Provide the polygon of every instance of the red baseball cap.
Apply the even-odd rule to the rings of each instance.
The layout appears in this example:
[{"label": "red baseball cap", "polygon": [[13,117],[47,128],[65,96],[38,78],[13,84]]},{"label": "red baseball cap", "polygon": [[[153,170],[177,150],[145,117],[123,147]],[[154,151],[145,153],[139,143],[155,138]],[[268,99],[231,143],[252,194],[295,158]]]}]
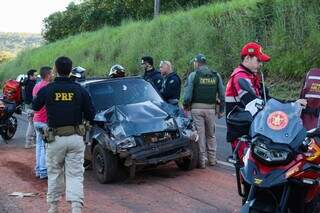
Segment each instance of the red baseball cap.
[{"label": "red baseball cap", "polygon": [[251,56],[255,56],[262,62],[266,62],[270,61],[271,57],[264,53],[263,54],[262,47],[262,46],[254,42],[250,42],[246,44],[242,47],[241,56],[247,56],[247,55]]}]

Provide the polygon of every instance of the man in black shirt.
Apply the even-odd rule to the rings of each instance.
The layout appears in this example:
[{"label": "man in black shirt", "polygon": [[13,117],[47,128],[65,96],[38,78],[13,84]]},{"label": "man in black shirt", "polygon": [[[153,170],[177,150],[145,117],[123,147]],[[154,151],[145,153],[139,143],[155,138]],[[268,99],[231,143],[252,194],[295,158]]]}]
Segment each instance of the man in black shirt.
[{"label": "man in black shirt", "polygon": [[35,147],[35,138],[36,136],[33,121],[33,112],[31,108],[32,98],[32,92],[34,87],[36,83],[36,71],[35,69],[31,69],[27,72],[27,76],[26,80],[23,82],[24,90],[24,98],[25,110],[27,114],[28,121],[28,125],[26,133],[26,137],[25,148],[27,149]]},{"label": "man in black shirt", "polygon": [[85,146],[83,141],[83,137],[85,133],[83,119],[92,123],[95,115],[95,111],[90,97],[88,93],[81,85],[71,81],[69,77],[72,67],[72,61],[66,57],[59,57],[55,62],[55,69],[57,72],[57,76],[54,81],[41,89],[38,93],[33,102],[33,109],[38,112],[44,105],[47,109],[48,125],[48,135],[53,135],[53,137],[48,137],[47,156],[46,155],[47,163],[48,187],[47,200],[49,204],[49,212],[58,212],[58,203],[63,192],[66,191],[66,200],[71,202],[72,212],[77,213],[81,212],[84,200],[83,187],[83,177],[84,169],[83,167]]},{"label": "man in black shirt", "polygon": [[163,79],[160,72],[154,68],[154,62],[152,57],[150,56],[145,56],[141,58],[141,65],[145,72],[144,73],[143,78],[147,81],[151,83],[157,91],[160,91],[162,86]]}]

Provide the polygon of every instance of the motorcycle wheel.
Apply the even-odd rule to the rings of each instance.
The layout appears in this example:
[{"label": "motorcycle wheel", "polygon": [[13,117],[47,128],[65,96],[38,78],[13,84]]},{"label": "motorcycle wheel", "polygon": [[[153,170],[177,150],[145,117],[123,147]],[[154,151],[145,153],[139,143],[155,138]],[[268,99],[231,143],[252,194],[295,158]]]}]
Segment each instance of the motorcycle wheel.
[{"label": "motorcycle wheel", "polygon": [[1,136],[3,139],[3,140],[7,141],[13,138],[13,136],[14,136],[17,129],[17,119],[13,116],[8,119],[7,126],[5,130],[1,135]]}]

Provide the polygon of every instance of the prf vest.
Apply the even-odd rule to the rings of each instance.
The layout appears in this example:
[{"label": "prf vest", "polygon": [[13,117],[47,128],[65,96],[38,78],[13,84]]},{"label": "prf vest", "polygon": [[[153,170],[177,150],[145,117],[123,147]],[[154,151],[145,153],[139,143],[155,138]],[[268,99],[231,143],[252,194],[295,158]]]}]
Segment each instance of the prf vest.
[{"label": "prf vest", "polygon": [[217,91],[219,80],[217,73],[212,71],[207,68],[206,68],[202,70],[197,70],[195,75],[194,84],[193,90],[192,103],[196,103],[215,104],[216,102]]}]

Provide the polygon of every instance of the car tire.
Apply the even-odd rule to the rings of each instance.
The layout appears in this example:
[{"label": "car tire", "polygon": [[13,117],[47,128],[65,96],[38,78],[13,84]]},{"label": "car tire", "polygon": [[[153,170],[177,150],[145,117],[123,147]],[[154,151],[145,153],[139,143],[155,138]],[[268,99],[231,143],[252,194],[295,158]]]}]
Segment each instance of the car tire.
[{"label": "car tire", "polygon": [[191,156],[182,158],[175,161],[179,169],[186,171],[191,170],[197,167],[198,166],[199,158],[199,150],[198,143],[193,141],[192,140],[191,145],[192,154]]},{"label": "car tire", "polygon": [[119,174],[119,161],[118,157],[111,152],[107,150],[106,150],[99,144],[98,144],[94,147],[93,154],[93,170],[99,182],[103,184],[111,182],[116,181],[117,178]]}]

